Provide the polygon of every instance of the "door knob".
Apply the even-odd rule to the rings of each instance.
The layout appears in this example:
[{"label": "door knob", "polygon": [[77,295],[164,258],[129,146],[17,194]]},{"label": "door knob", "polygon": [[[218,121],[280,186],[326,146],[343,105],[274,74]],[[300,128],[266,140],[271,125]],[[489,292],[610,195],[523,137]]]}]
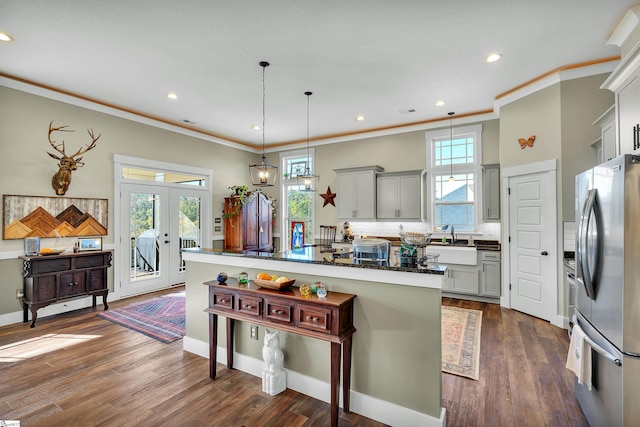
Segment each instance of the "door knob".
[{"label": "door knob", "polygon": [[546,251],[542,251],[540,254],[544,256],[547,256],[548,254],[548,252]]}]

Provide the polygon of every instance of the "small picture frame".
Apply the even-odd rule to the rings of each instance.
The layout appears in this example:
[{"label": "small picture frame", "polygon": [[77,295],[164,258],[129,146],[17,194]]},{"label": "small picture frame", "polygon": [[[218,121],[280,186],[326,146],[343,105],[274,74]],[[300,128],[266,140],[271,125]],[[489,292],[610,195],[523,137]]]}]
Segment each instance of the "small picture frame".
[{"label": "small picture frame", "polygon": [[102,250],[102,238],[98,237],[94,238],[78,238],[78,252],[91,251],[98,251]]}]

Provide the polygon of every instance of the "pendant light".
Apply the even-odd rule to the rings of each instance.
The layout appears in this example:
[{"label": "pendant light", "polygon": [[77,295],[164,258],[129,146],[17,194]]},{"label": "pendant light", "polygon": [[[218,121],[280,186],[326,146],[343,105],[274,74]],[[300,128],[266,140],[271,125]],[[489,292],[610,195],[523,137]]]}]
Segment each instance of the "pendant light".
[{"label": "pendant light", "polygon": [[270,64],[264,60],[258,63],[262,68],[262,154],[260,163],[249,166],[250,173],[253,186],[262,187],[270,187],[274,186],[277,175],[278,167],[267,163],[265,155],[265,76],[265,70]]},{"label": "pendant light", "polygon": [[452,169],[453,159],[453,146],[452,127],[452,123],[454,112],[449,112],[448,114],[450,117],[450,173],[449,182],[454,182],[455,180]]},{"label": "pendant light", "polygon": [[308,91],[304,93],[307,97],[307,162],[305,170],[303,174],[297,176],[297,182],[300,187],[299,191],[310,192],[316,192],[319,179],[319,175],[314,175],[311,171],[311,167],[310,146],[309,117],[309,113],[310,97],[312,94],[312,92]]}]

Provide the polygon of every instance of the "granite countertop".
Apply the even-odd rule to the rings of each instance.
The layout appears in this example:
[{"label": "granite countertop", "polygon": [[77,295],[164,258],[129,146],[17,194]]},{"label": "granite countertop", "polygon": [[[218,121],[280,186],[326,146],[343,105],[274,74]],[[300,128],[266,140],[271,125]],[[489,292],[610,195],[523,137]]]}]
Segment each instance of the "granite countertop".
[{"label": "granite countertop", "polygon": [[[349,250],[342,250],[328,251],[318,247],[304,247],[300,249],[273,253],[268,252],[248,251],[231,251],[206,248],[185,248],[182,252],[208,254],[218,256],[241,256],[246,258],[269,259],[284,261],[340,266],[355,268],[385,270],[404,272],[431,274],[443,275],[447,267],[438,265],[427,267],[406,267],[394,266],[393,262],[380,265],[376,263],[359,263],[351,257],[348,258]],[[344,258],[339,256],[344,254]]]},{"label": "granite countertop", "polygon": [[[455,247],[474,247],[478,250],[497,251],[501,251],[501,242],[497,240],[475,239],[473,244],[469,245],[467,239],[457,239],[455,243],[446,242],[446,246]],[[392,246],[400,246],[402,243],[399,236],[366,236],[369,238],[379,238],[389,240]],[[439,239],[432,239],[429,246],[440,246],[444,245]],[[338,243],[352,243],[350,242],[335,242]]]}]

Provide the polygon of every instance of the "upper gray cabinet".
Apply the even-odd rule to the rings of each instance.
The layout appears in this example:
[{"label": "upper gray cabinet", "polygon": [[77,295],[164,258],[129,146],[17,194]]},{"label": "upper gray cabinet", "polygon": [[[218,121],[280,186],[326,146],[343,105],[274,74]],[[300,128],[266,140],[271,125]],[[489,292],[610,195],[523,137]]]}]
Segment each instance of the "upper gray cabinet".
[{"label": "upper gray cabinet", "polygon": [[376,216],[376,174],[385,170],[379,166],[368,166],[357,168],[335,169],[337,177],[337,188],[336,192],[337,214],[337,219],[358,220],[375,220]]},{"label": "upper gray cabinet", "polygon": [[597,164],[610,160],[616,156],[616,140],[615,117],[615,106],[612,106],[596,120],[593,125],[600,127],[601,131],[600,144],[595,146]]},{"label": "upper gray cabinet", "polygon": [[387,220],[421,220],[421,193],[422,189],[421,182],[421,170],[411,171],[380,173],[377,176],[377,210],[376,215],[378,219]]},{"label": "upper gray cabinet", "polygon": [[500,222],[500,164],[487,164],[482,166],[483,176],[483,218],[484,222]]},{"label": "upper gray cabinet", "polygon": [[[638,43],[622,60],[601,86],[601,88],[611,90],[614,94],[615,103],[614,116],[614,122],[618,127],[614,130],[617,132],[614,156],[622,154],[638,154],[640,150],[640,43]],[[608,153],[603,153],[604,160],[608,159]],[[603,151],[605,150],[603,140]]]}]

